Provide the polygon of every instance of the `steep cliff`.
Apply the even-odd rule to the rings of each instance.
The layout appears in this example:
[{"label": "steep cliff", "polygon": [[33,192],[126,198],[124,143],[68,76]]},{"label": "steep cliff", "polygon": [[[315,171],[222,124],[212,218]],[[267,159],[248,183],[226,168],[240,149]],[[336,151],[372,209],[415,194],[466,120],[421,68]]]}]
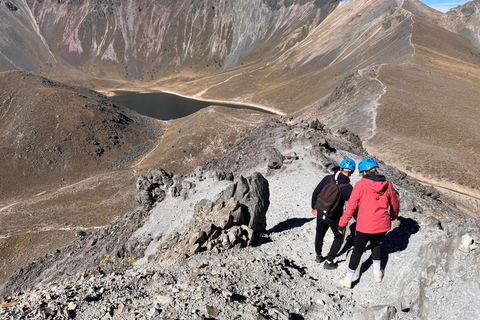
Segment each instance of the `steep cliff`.
[{"label": "steep cliff", "polygon": [[[139,1],[127,0],[101,1],[97,0],[87,1],[70,0],[66,1],[41,1],[29,0],[22,1],[23,9],[9,14],[16,23],[26,16],[31,17],[32,28],[38,31],[38,35],[57,58],[94,76],[105,77],[122,74],[123,78],[151,80],[174,73],[181,69],[201,73],[232,68],[236,66],[249,55],[258,59],[269,56],[281,43],[283,47],[291,46],[305,37],[311,29],[315,27],[337,6],[339,1],[324,0],[310,1],[249,1],[245,0],[231,1],[182,0],[178,1]],[[33,61],[35,69],[45,69],[43,64]]]}]

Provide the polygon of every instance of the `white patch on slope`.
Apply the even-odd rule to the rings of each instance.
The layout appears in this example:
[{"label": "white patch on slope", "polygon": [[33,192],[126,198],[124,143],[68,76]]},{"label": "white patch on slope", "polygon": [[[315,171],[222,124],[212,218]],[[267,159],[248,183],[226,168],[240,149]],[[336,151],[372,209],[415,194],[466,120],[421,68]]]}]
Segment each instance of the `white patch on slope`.
[{"label": "white patch on slope", "polygon": [[107,49],[102,56],[102,59],[105,60],[110,60],[119,63],[119,62],[116,55],[115,51],[113,47],[113,42],[111,42],[108,47]]},{"label": "white patch on slope", "polygon": [[380,104],[379,101],[383,95],[387,92],[386,89],[387,89],[385,85],[380,81],[376,78],[374,80],[378,82],[383,88],[383,92],[377,95],[376,98],[374,97],[371,102],[366,104],[364,107],[366,111],[371,113],[371,121],[370,134],[366,134],[364,135],[362,140],[367,141],[375,136],[375,135],[377,131],[376,119],[377,115],[377,110]]},{"label": "white patch on slope", "polygon": [[78,35],[79,27],[85,19],[88,13],[89,5],[91,4],[87,1],[81,5],[79,9],[75,11],[76,13],[75,17],[68,16],[69,13],[67,8],[60,12],[56,18],[55,23],[64,20],[66,25],[62,37],[62,43],[68,47],[69,53],[76,52],[81,55],[83,52],[83,48],[80,40]]},{"label": "white patch on slope", "polygon": [[[20,70],[23,68],[21,68],[15,64],[15,62],[10,59],[1,52],[1,50],[0,51],[0,56],[3,57],[4,60],[9,62],[12,65],[18,69]],[[1,46],[0,48],[1,49]]]},{"label": "white patch on slope", "polygon": [[37,22],[30,9],[28,5],[26,5],[25,1],[21,1],[24,6],[25,6],[26,10],[25,10],[37,36],[39,37],[45,48],[48,52],[49,53],[52,60],[56,63],[58,63],[57,62],[46,41],[41,32]]},{"label": "white patch on slope", "polygon": [[190,195],[186,200],[169,196],[163,201],[157,204],[151,211],[151,213],[144,225],[134,235],[137,239],[148,238],[151,234],[154,239],[150,243],[145,252],[143,257],[137,261],[137,265],[145,265],[148,261],[148,256],[155,253],[159,245],[163,239],[184,225],[190,222],[194,215],[194,208],[197,203],[203,199],[210,199],[212,195],[215,195],[227,188],[230,183],[226,181],[215,181],[209,178],[203,181],[199,181],[195,180],[195,193]]},{"label": "white patch on slope", "polygon": [[[92,27],[93,33],[92,40],[93,56],[97,57],[105,46],[107,42],[108,38],[110,34],[115,34],[115,26],[113,31],[109,31],[110,27],[110,22],[108,19],[106,23],[105,31],[101,39],[99,44],[96,43],[96,35],[97,29],[95,25]],[[101,59],[106,60],[110,60],[115,62],[119,62],[113,47],[113,41],[109,43],[107,48],[103,54]]]}]

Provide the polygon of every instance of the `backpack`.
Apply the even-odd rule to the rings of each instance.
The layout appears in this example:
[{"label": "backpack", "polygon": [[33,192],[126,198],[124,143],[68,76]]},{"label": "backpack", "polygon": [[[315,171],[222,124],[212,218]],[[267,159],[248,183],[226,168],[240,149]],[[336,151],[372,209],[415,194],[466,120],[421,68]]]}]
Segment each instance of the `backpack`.
[{"label": "backpack", "polygon": [[338,207],[341,202],[342,195],[341,188],[349,185],[348,183],[338,184],[338,181],[335,179],[339,176],[337,172],[337,177],[330,176],[331,180],[328,184],[324,186],[318,195],[315,204],[315,208],[317,212],[327,217],[332,218],[334,217],[338,210]]}]

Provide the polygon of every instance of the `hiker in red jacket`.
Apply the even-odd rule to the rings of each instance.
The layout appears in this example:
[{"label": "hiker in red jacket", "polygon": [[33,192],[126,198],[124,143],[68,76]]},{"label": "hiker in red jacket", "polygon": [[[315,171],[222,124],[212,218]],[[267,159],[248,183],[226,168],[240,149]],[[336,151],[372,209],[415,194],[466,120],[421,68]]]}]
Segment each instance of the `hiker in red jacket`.
[{"label": "hiker in red jacket", "polygon": [[347,272],[346,277],[340,281],[341,286],[351,288],[353,277],[358,266],[362,255],[369,241],[371,246],[375,281],[380,282],[383,280],[383,272],[381,269],[381,240],[391,228],[391,221],[397,219],[399,211],[399,201],[396,192],[391,183],[387,181],[383,175],[379,175],[377,170],[378,166],[377,162],[371,158],[366,158],[360,162],[358,168],[363,177],[355,185],[347,205],[345,212],[339,222],[339,232],[343,234],[345,228],[358,207],[358,212],[356,220],[356,233],[354,239],[354,248],[350,260]]},{"label": "hiker in red jacket", "polygon": [[[338,230],[338,222],[343,212],[344,205],[348,200],[353,188],[350,184],[350,180],[349,178],[355,170],[355,163],[353,159],[346,158],[341,162],[339,170],[332,175],[325,176],[316,187],[312,195],[311,211],[313,215],[317,217],[315,245],[316,257],[316,262],[320,263],[326,260],[323,267],[328,270],[336,269],[339,265],[334,260],[343,243],[344,237]],[[337,207],[336,206],[334,216],[330,218],[317,211],[315,208],[317,197],[325,186],[329,184],[333,178],[339,185],[345,185],[341,189],[341,197]],[[328,254],[326,258],[322,257],[323,238],[330,227],[334,235],[334,239]]]}]

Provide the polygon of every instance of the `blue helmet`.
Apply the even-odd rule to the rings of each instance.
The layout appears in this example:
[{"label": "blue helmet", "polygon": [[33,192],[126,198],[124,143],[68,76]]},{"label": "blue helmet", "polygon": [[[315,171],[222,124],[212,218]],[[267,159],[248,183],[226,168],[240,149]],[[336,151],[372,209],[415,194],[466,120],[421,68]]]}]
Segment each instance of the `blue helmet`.
[{"label": "blue helmet", "polygon": [[366,158],[359,163],[359,172],[368,171],[374,168],[377,168],[378,166],[377,162],[374,159],[370,158]]},{"label": "blue helmet", "polygon": [[355,161],[349,158],[347,158],[343,160],[340,165],[340,168],[347,169],[351,170],[352,172],[355,171],[355,167],[356,167]]}]

